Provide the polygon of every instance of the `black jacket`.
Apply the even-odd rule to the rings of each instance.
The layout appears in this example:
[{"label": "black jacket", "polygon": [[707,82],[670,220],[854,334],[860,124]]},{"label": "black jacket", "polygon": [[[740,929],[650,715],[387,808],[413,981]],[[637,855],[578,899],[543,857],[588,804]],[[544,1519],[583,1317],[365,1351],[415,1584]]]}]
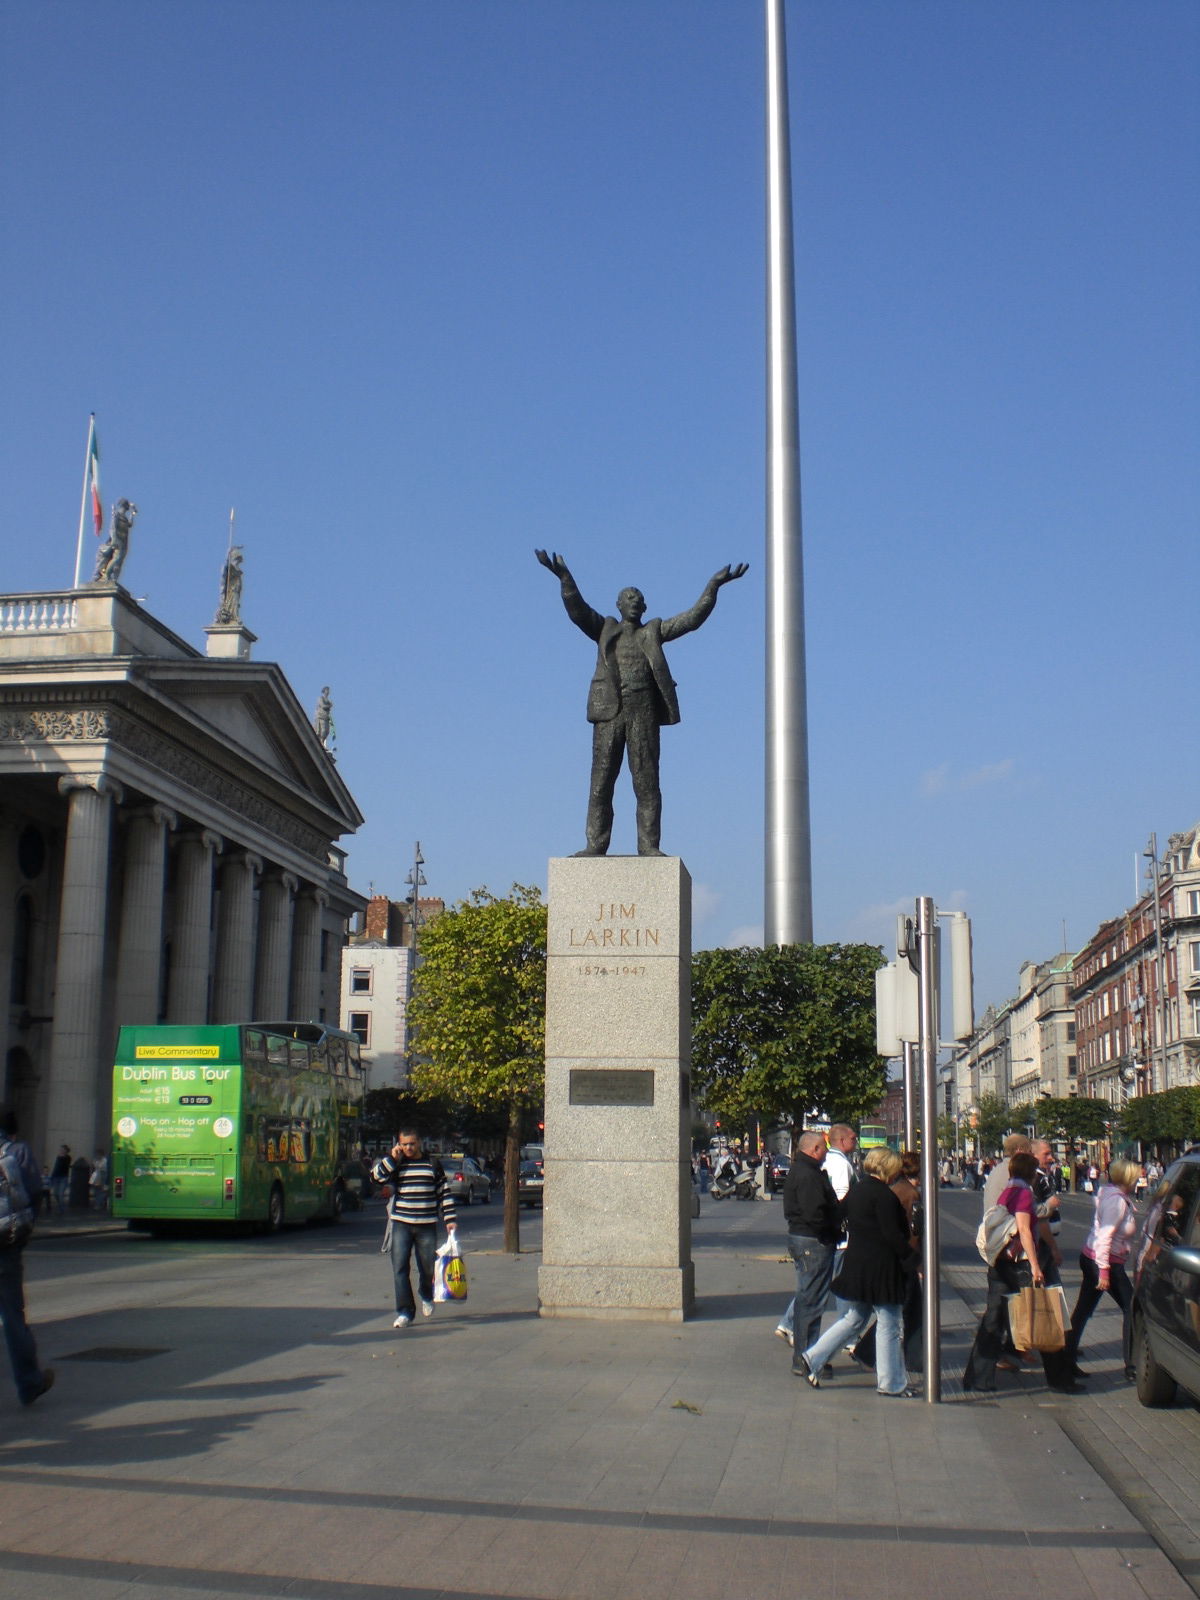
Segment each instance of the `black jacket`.
[{"label": "black jacket", "polygon": [[811,1237],[830,1245],[836,1244],[842,1233],[842,1208],[831,1183],[820,1162],[804,1152],[797,1152],[783,1186],[783,1208],[789,1233]]},{"label": "black jacket", "polygon": [[911,1246],[911,1229],[901,1200],[883,1181],[869,1177],[851,1187],[845,1204],[849,1238],[835,1289],[838,1298],[876,1305],[903,1304],[908,1291],[909,1274],[917,1268],[917,1258]]}]

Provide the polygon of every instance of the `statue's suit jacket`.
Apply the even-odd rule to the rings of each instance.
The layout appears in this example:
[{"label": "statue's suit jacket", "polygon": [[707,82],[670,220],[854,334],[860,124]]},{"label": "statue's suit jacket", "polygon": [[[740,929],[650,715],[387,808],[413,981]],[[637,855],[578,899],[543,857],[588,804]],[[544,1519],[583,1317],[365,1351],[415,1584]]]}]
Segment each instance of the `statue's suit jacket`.
[{"label": "statue's suit jacket", "polygon": [[[618,618],[602,616],[584,601],[572,577],[561,578],[563,603],[571,620],[598,644],[597,664],[589,689],[587,712],[589,723],[612,721],[622,709],[616,647],[623,625]],[[669,619],[653,618],[643,623],[633,636],[648,660],[654,686],[659,725],[672,725],[681,721],[675,683],[669,671],[662,645],[701,626],[715,606],[717,590],[710,583],[692,608]]]}]

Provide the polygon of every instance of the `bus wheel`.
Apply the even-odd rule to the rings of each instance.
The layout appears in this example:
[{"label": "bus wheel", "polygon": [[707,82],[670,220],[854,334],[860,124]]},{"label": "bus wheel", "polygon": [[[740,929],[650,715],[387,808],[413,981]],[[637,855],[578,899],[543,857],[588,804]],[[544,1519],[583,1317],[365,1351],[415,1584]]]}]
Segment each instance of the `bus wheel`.
[{"label": "bus wheel", "polygon": [[268,1231],[274,1233],[282,1231],[285,1219],[285,1203],[284,1194],[281,1186],[277,1184],[272,1187],[269,1199],[267,1223]]},{"label": "bus wheel", "polygon": [[341,1218],[346,1208],[346,1191],[344,1185],[339,1182],[333,1189],[331,1200],[331,1209],[332,1215],[336,1220]]}]

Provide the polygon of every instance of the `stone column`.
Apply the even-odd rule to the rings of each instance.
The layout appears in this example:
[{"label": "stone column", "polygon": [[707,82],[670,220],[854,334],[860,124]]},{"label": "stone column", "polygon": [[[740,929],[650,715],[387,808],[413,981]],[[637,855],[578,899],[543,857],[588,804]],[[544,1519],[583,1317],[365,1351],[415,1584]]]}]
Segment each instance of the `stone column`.
[{"label": "stone column", "polygon": [[293,875],[277,869],[264,876],[261,886],[254,1012],[257,1020],[288,1020],[288,1010],[293,910],[293,898],[299,882]]},{"label": "stone column", "polygon": [[302,1021],[316,1021],[319,1006],[320,974],[319,970],[321,913],[329,898],[323,891],[308,888],[296,899],[292,941],[290,1017]]},{"label": "stone column", "polygon": [[172,915],[172,954],[166,1019],[173,1024],[205,1024],[208,1018],[212,939],[213,855],[223,845],[218,835],[203,829],[186,834],[178,840],[178,859]]},{"label": "stone column", "polygon": [[116,1020],[117,1025],[153,1025],[158,1019],[161,989],[167,834],[176,827],[177,815],[169,808],[156,804],[134,811],[128,816],[118,952]]},{"label": "stone column", "polygon": [[218,1023],[247,1021],[253,1017],[256,937],[254,885],[263,865],[261,858],[249,852],[239,852],[228,857],[221,867],[216,966],[211,1020]]},{"label": "stone column", "polygon": [[68,797],[68,821],[59,920],[45,1150],[69,1143],[74,1156],[92,1156],[101,1112],[109,1104],[112,1063],[110,1041],[102,1036],[105,965],[105,940],[113,799],[121,799],[121,788],[106,777],[69,775],[59,778],[59,791]]}]

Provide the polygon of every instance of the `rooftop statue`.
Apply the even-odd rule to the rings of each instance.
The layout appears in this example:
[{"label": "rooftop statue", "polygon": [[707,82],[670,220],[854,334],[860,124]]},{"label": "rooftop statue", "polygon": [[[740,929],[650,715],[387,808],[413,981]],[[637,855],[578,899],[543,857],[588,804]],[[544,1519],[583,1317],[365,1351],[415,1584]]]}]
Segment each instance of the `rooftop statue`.
[{"label": "rooftop statue", "polygon": [[112,509],[109,535],[98,551],[93,582],[117,583],[128,551],[129,538],[133,523],[139,509],[127,499],[120,499]]},{"label": "rooftop statue", "polygon": [[598,645],[597,663],[589,690],[587,716],[593,727],[593,749],[585,847],[578,856],[605,856],[611,839],[614,789],[623,758],[627,756],[636,799],[638,855],[660,857],[661,797],[659,777],[660,727],[681,721],[676,692],[662,646],[700,627],[712,612],[720,587],[745,575],[747,563],[724,567],[708,581],[698,601],[689,609],[669,618],[643,619],[647,606],[640,589],[623,588],[616,599],[619,618],[601,616],[583,598],[562,556],[537,549],[537,560],[559,579],[564,606],[570,619]]},{"label": "rooftop statue", "polygon": [[232,545],[229,550],[222,572],[220,601],[214,620],[214,625],[241,624],[241,604],[243,581],[243,547]]},{"label": "rooftop statue", "polygon": [[321,744],[327,747],[333,730],[332,705],[328,686],[323,686],[314,716],[314,729]]}]

